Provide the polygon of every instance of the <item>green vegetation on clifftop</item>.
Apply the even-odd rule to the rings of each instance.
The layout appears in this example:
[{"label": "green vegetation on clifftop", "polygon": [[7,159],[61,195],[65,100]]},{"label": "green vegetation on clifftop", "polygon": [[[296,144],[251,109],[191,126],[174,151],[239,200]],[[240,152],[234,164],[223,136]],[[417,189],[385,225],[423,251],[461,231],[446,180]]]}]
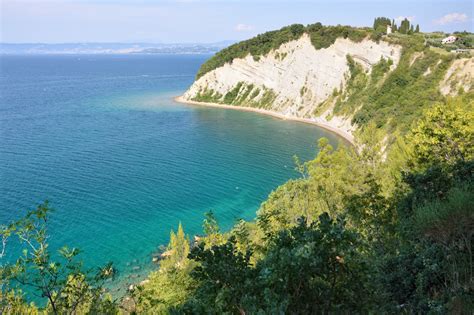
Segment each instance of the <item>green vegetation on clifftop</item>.
[{"label": "green vegetation on clifftop", "polygon": [[[280,30],[266,32],[255,37],[232,45],[222,50],[217,53],[202,65],[197,74],[197,79],[206,73],[224,65],[237,58],[243,58],[250,54],[256,60],[273,50],[278,48],[283,44],[293,40],[297,40],[305,33],[309,34],[312,43],[316,49],[326,48],[333,44],[338,37],[347,38],[359,42],[370,34],[370,30],[365,28],[356,28],[348,26],[324,26],[320,23],[316,23],[305,26],[300,24],[295,24],[281,28]],[[278,56],[283,59],[286,56]]]}]

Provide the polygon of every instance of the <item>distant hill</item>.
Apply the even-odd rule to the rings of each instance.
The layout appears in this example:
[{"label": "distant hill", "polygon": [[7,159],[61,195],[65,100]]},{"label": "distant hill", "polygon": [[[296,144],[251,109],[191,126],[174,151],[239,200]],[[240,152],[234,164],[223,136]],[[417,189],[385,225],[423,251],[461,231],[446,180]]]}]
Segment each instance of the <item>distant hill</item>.
[{"label": "distant hill", "polygon": [[0,54],[129,54],[133,53],[154,54],[213,54],[234,43],[233,41],[222,41],[214,43],[174,43],[170,44],[156,43],[60,43],[56,44],[34,43],[0,43]]}]

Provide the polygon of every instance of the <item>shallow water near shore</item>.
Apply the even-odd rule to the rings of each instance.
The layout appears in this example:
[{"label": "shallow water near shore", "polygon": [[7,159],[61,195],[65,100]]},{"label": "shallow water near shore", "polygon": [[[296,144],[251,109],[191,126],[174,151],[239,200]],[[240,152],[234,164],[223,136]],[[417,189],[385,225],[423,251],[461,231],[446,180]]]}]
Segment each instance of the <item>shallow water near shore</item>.
[{"label": "shallow water near shore", "polygon": [[[336,146],[338,137],[318,127],[252,113],[180,104],[173,101],[173,97],[182,94],[192,82],[199,67],[209,56],[141,55],[113,56],[82,56],[1,56],[0,97],[0,223],[5,224],[48,198],[54,210],[51,217],[50,242],[53,250],[65,245],[82,249],[81,256],[89,267],[113,261],[119,272],[116,287],[123,290],[129,283],[136,283],[152,270],[151,255],[158,250],[158,246],[168,242],[169,232],[181,222],[188,234],[200,234],[204,211],[214,210],[223,230],[229,229],[237,219],[253,219],[259,206],[274,188],[299,175],[294,171],[293,156],[297,155],[303,160],[312,159],[316,153],[317,138],[326,137]],[[8,249],[9,259],[17,252],[18,246],[11,242]]]}]

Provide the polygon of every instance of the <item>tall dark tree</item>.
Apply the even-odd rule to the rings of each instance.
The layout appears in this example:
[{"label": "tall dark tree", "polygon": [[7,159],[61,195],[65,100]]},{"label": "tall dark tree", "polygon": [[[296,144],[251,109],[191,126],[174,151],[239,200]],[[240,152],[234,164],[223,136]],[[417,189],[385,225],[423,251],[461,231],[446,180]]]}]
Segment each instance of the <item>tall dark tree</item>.
[{"label": "tall dark tree", "polygon": [[403,34],[407,34],[409,32],[410,28],[410,22],[406,17],[401,23],[399,28],[399,32]]},{"label": "tall dark tree", "polygon": [[374,20],[374,24],[373,26],[374,30],[382,29],[385,30],[387,26],[391,25],[391,22],[389,18],[383,17],[378,17]]}]

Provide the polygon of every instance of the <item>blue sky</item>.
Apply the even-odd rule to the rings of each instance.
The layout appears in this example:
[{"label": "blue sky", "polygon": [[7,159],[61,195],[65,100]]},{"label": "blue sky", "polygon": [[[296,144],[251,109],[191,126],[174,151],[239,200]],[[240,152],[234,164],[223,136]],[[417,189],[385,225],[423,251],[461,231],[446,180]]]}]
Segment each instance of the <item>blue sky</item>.
[{"label": "blue sky", "polygon": [[213,42],[225,40],[242,40],[263,32],[294,23],[308,24],[319,21],[325,24],[344,24],[358,26],[370,26],[377,15],[393,18],[409,17],[415,24],[419,23],[422,31],[430,31],[439,30],[447,32],[458,30],[473,31],[473,0],[399,0],[393,1],[371,0],[292,0],[150,0],[1,0],[1,42],[38,42],[51,43],[74,42],[159,42],[167,43],[180,42]]}]

